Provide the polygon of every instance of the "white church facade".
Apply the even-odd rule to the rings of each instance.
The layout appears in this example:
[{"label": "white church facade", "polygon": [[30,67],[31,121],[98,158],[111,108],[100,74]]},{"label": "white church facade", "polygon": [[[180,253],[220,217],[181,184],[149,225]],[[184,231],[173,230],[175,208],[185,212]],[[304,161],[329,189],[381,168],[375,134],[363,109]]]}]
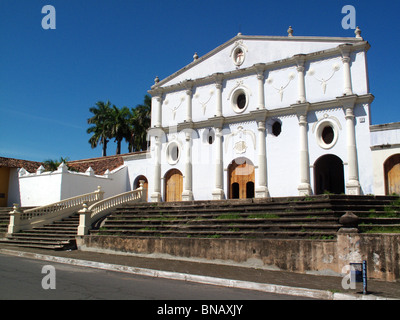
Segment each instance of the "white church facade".
[{"label": "white church facade", "polygon": [[[325,192],[354,195],[399,193],[400,157],[400,124],[371,126],[370,111],[374,96],[370,93],[367,66],[367,52],[371,45],[361,37],[361,31],[357,28],[355,38],[294,36],[290,27],[287,36],[248,36],[240,34],[200,58],[195,54],[191,63],[163,80],[157,79],[149,92],[152,97],[151,127],[148,132],[150,143],[147,152],[122,155],[125,174],[119,169],[120,186],[128,190],[138,187],[140,180],[145,180],[148,191],[148,201],[173,201],[259,198],[321,194]],[[28,175],[20,178],[38,177],[39,174]],[[115,172],[108,172],[106,177],[111,177]],[[386,164],[389,158],[393,158],[390,165]]]},{"label": "white church facade", "polygon": [[151,140],[151,170],[146,172],[149,178],[149,192],[151,201],[161,201],[204,199],[255,198],[320,194],[324,191],[357,195],[373,193],[372,158],[370,144],[370,106],[374,98],[369,90],[366,55],[370,45],[358,34],[352,38],[294,37],[290,29],[288,37],[249,36],[239,35],[200,58],[195,55],[192,63],[161,81],[157,79],[150,91],[152,98],[152,124],[149,133]]}]

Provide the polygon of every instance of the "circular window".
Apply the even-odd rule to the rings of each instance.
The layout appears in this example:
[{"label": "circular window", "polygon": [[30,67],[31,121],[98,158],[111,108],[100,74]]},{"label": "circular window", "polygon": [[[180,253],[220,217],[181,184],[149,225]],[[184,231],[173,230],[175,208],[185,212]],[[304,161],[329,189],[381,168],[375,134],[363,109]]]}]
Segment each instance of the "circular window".
[{"label": "circular window", "polygon": [[237,103],[236,101],[237,106],[240,110],[244,109],[246,105],[246,95],[242,93],[243,94],[240,94],[237,98]]},{"label": "circular window", "polygon": [[327,120],[320,123],[317,128],[316,133],[316,138],[318,143],[321,148],[328,149],[332,148],[336,143],[338,139],[338,129],[335,123],[331,121]]},{"label": "circular window", "polygon": [[328,125],[323,128],[321,137],[324,142],[324,143],[328,145],[332,143],[334,139],[334,131],[332,127],[333,126]]},{"label": "circular window", "polygon": [[237,113],[242,113],[247,107],[249,102],[247,93],[243,90],[245,89],[238,89],[233,93],[231,101],[233,110]]},{"label": "circular window", "polygon": [[177,142],[173,141],[174,142],[169,143],[167,147],[167,159],[169,164],[175,164],[179,161],[180,157],[180,148]]},{"label": "circular window", "polygon": [[273,135],[277,137],[278,136],[280,135],[282,129],[282,125],[279,121],[275,121],[272,126],[272,131]]}]

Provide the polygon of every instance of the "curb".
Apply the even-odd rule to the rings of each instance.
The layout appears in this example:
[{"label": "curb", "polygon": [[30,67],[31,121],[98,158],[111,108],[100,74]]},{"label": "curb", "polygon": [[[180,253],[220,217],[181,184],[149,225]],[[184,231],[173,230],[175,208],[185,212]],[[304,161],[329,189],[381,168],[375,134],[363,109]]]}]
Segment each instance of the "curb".
[{"label": "curb", "polygon": [[269,293],[281,294],[304,297],[323,300],[397,300],[381,297],[371,295],[367,296],[339,293],[335,293],[325,290],[311,289],[279,285],[251,282],[240,280],[236,280],[212,277],[208,276],[193,275],[184,273],[165,271],[120,265],[98,262],[69,258],[59,257],[34,253],[4,249],[0,249],[1,254],[33,259],[59,263],[72,265],[126,273],[137,275],[176,280],[185,281],[209,285],[214,285],[240,289],[245,289],[259,291]]}]

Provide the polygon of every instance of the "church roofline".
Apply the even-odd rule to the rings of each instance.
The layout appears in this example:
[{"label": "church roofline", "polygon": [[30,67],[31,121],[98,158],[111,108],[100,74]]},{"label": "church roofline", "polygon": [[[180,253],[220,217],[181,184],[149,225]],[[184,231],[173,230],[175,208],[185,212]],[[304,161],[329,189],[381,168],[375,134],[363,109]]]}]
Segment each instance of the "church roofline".
[{"label": "church roofline", "polygon": [[[151,94],[156,93],[160,90],[165,91],[173,90],[182,86],[183,83],[174,84],[169,86],[163,87],[162,86],[183,73],[229,46],[230,45],[239,40],[262,40],[285,41],[302,41],[337,42],[343,43],[335,48],[309,53],[303,55],[306,60],[312,60],[314,56],[319,58],[324,55],[329,56],[341,52],[341,46],[348,44],[351,46],[349,51],[355,51],[363,48],[367,51],[370,47],[369,43],[361,38],[339,37],[326,37],[304,36],[291,36],[287,37],[281,36],[246,36],[239,34],[238,35],[199,58],[195,60],[166,78],[154,84],[148,92]],[[266,71],[272,65],[280,65],[293,63],[297,56],[293,56],[288,58],[267,63],[266,64],[262,63],[257,65],[264,65]],[[252,73],[255,66],[226,72],[220,74],[225,78],[235,76],[240,73]],[[214,78],[214,74],[198,79],[189,79],[199,82],[208,82],[207,79]]]}]

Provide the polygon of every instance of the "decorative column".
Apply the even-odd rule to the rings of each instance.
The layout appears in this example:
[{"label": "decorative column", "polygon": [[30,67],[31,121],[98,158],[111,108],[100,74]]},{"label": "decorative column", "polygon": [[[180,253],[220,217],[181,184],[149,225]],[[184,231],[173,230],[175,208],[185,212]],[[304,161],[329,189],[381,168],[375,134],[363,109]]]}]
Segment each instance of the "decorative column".
[{"label": "decorative column", "polygon": [[256,109],[261,109],[259,110],[265,109],[265,102],[264,85],[264,81],[265,77],[264,74],[265,68],[265,64],[263,64],[259,63],[259,64],[254,65],[257,74],[258,86],[258,108]]},{"label": "decorative column", "polygon": [[361,187],[359,182],[357,150],[356,145],[354,113],[353,111],[356,99],[356,96],[346,98],[342,98],[345,115],[346,123],[346,133],[347,153],[348,157],[347,161],[348,165],[347,176],[346,189],[346,193],[352,195],[361,195]]},{"label": "decorative column", "polygon": [[186,118],[186,122],[192,122],[192,91],[193,81],[191,80],[186,80],[184,83],[185,89],[186,87],[187,103]]},{"label": "decorative column", "polygon": [[182,194],[182,200],[185,201],[189,201],[193,200],[192,183],[192,155],[191,157],[192,151],[192,147],[191,130],[187,131],[189,132],[185,132],[185,171],[184,190]]},{"label": "decorative column", "polygon": [[310,182],[309,154],[308,147],[308,130],[307,115],[308,105],[300,108],[297,113],[299,121],[299,143],[300,155],[299,153],[300,159],[300,183],[298,187],[299,195],[304,196],[311,195],[312,192]]},{"label": "decorative column", "polygon": [[160,202],[161,200],[161,135],[158,135],[154,137],[155,143],[155,154],[154,175],[154,190],[152,194],[151,195],[151,202]]},{"label": "decorative column", "polygon": [[156,103],[152,106],[152,127],[161,127],[162,123],[162,91],[157,89],[149,91],[149,92],[155,100]]},{"label": "decorative column", "polygon": [[339,45],[342,55],[343,68],[344,84],[344,95],[353,95],[351,78],[350,63],[351,59],[350,57],[350,53],[352,45],[350,44]]},{"label": "decorative column", "polygon": [[257,121],[258,127],[258,185],[255,189],[255,198],[265,198],[269,197],[269,191],[267,185],[267,172],[266,149],[266,135],[265,118]]},{"label": "decorative column", "polygon": [[215,130],[216,131],[215,138],[215,162],[215,188],[212,193],[213,197],[213,200],[220,200],[224,199],[223,180],[223,160],[222,131],[222,127],[216,127]]},{"label": "decorative column", "polygon": [[297,66],[298,78],[298,103],[304,103],[306,102],[305,83],[305,69],[304,65],[305,61],[305,55],[303,54],[299,54],[294,56],[296,61]]},{"label": "decorative column", "polygon": [[222,78],[223,74],[221,73],[217,73],[213,75],[214,77],[216,88],[216,112],[215,116],[218,117],[222,117]]}]

